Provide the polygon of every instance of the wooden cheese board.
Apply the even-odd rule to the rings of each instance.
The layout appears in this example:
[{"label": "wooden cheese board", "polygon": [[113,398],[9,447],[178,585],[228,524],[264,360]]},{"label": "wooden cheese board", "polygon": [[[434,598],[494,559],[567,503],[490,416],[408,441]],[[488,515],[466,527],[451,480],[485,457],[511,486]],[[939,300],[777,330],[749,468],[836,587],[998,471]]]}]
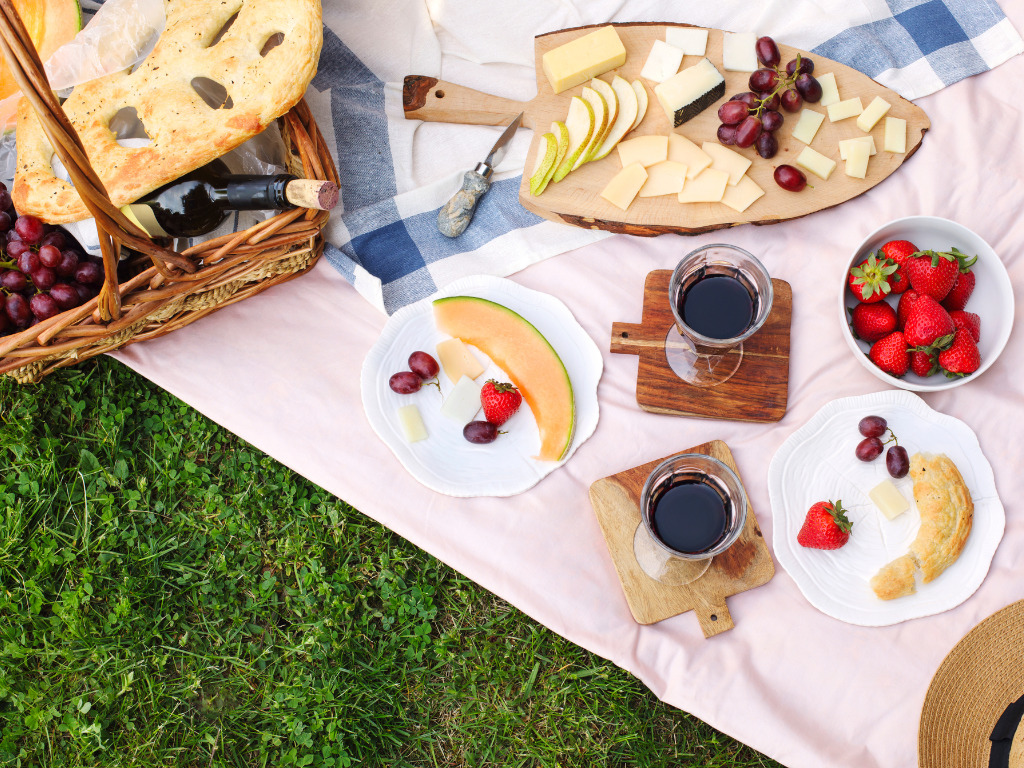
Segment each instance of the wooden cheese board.
[{"label": "wooden cheese board", "polygon": [[[590,498],[606,541],[633,617],[639,624],[651,624],[693,609],[705,638],[733,628],[734,624],[726,604],[726,597],[766,584],[774,576],[774,564],[749,499],[745,526],[738,540],[727,550],[713,559],[707,572],[694,582],[683,586],[669,586],[653,580],[642,571],[633,552],[634,533],[640,521],[639,499],[644,482],[652,470],[666,457],[600,479],[590,486]],[[727,443],[715,440],[679,452],[706,454],[718,459],[731,468],[742,479]]]},{"label": "wooden cheese board", "polygon": [[[792,164],[805,145],[791,136],[799,114],[783,113],[787,120],[777,132],[779,153],[769,161],[758,157],[753,148],[736,150],[753,161],[748,174],[766,193],[741,214],[721,203],[679,203],[672,195],[635,200],[625,212],[603,199],[599,194],[621,167],[617,152],[582,166],[537,196],[530,194],[528,172],[523,175],[519,198],[525,208],[547,219],[582,227],[646,236],[668,233],[696,234],[747,223],[767,224],[800,217],[840,204],[871,189],[900,167],[919,147],[930,123],[924,111],[864,74],[842,64],[779,43],[783,65],[800,53],[815,60],[814,75],[834,72],[841,98],[860,97],[865,108],[876,95],[892,104],[889,115],[907,120],[907,143],[905,155],[883,151],[884,119],[871,130],[878,152],[870,159],[865,180],[846,176],[838,147],[838,141],[866,135],[856,125],[856,117],[832,123],[826,117],[810,146],[839,163],[827,181],[807,173],[810,186],[797,194],[779,188],[773,180],[774,169],[780,164]],[[605,25],[593,25],[549,33],[535,37],[535,61],[538,93],[531,101],[522,102],[470,89],[430,77],[411,75],[405,78],[403,100],[407,119],[483,125],[507,125],[522,111],[524,126],[534,129],[534,136],[524,168],[533,170],[542,135],[550,129],[551,122],[566,118],[571,97],[581,93],[583,83],[556,95],[542,70],[543,53]],[[609,82],[615,73],[631,81],[639,78],[647,90],[650,104],[643,120],[625,139],[648,134],[666,134],[673,129],[653,90],[656,83],[639,77],[654,40],[664,40],[666,27],[692,25],[661,23],[614,24],[628,55],[625,65],[600,77]],[[704,141],[716,141],[718,107],[731,96],[748,90],[749,73],[724,71],[722,59],[723,30],[710,29],[706,55],[726,78],[726,96],[675,130],[699,145]],[[680,69],[694,65],[701,57],[685,56]],[[824,114],[828,111],[819,105],[804,105]],[[480,159],[467,156],[467,164]]]}]

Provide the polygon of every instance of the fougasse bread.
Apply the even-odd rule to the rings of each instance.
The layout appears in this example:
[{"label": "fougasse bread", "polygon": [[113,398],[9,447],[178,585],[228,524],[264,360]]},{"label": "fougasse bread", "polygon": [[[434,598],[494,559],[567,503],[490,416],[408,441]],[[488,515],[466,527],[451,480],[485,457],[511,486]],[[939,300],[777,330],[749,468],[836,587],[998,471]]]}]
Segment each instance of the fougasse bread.
[{"label": "fougasse bread", "polygon": [[919,531],[906,554],[882,567],[869,583],[879,599],[888,600],[912,594],[916,591],[914,578],[915,568],[920,570],[922,583],[929,583],[940,575],[960,557],[972,528],[974,507],[970,492],[954,462],[944,455],[918,453],[911,457],[910,474],[913,481],[913,494],[921,519]]},{"label": "fougasse bread", "polygon": [[[62,107],[81,138],[89,158],[115,205],[124,205],[231,150],[259,132],[299,102],[317,69],[322,40],[322,14],[319,0],[166,0],[167,24],[152,53],[132,72],[115,73],[77,87]],[[52,149],[33,110],[24,98],[19,105],[17,133],[17,165],[12,199],[20,214],[32,214],[50,223],[67,223],[91,216],[71,184],[54,177],[51,166]],[[134,107],[152,142],[136,149],[120,147],[109,127],[110,120],[125,107]],[[222,106],[210,107],[191,85],[195,78],[207,78],[226,88],[227,98]]]}]

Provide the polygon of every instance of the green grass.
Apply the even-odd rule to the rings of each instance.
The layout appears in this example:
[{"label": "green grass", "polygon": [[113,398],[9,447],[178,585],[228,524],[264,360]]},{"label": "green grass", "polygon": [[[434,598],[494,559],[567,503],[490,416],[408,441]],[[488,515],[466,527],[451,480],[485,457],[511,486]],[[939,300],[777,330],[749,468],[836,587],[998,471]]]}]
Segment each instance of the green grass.
[{"label": "green grass", "polygon": [[191,408],[108,358],[55,374],[36,387],[0,382],[0,444],[4,457],[0,490],[0,765],[29,766],[742,766],[777,765],[686,714],[662,704],[630,674],[560,638],[415,547],[203,417]]}]

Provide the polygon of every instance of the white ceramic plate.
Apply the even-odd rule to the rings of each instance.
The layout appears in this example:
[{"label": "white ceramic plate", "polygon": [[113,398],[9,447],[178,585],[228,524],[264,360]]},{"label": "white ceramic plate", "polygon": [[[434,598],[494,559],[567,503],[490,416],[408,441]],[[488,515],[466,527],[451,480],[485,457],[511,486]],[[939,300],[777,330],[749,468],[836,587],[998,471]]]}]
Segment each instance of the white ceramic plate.
[{"label": "white ceramic plate", "polygon": [[[778,559],[813,606],[836,619],[863,626],[884,626],[949,610],[970,597],[984,580],[1005,527],[1005,514],[997,493],[991,466],[983,454],[974,432],[962,421],[932,410],[923,400],[909,392],[892,390],[831,401],[782,444],[769,466],[769,491],[773,515],[773,549]],[[920,451],[945,454],[957,465],[969,489],[975,506],[972,530],[960,558],[929,585],[918,582],[917,594],[890,601],[878,600],[867,583],[880,567],[906,552],[919,530],[920,518],[914,503],[910,476],[892,482],[911,503],[911,509],[890,522],[869,499],[868,492],[888,477],[884,454],[871,463],[859,462],[853,451],[862,438],[857,424],[865,415],[881,415],[911,455]],[[820,500],[841,500],[853,525],[850,541],[839,550],[827,551],[804,548],[795,541],[810,506]]]},{"label": "white ceramic plate", "polygon": [[[895,220],[874,231],[858,246],[844,271],[839,293],[839,311],[845,340],[860,362],[873,374],[890,386],[919,391],[936,391],[960,386],[976,379],[993,364],[1007,343],[1014,320],[1014,296],[1010,278],[1000,258],[985,240],[963,225],[940,217],[914,216]],[[905,238],[921,249],[947,251],[954,246],[968,255],[978,255],[978,260],[972,269],[976,275],[976,287],[965,308],[981,317],[981,367],[973,375],[951,379],[939,374],[924,378],[909,372],[901,378],[890,376],[874,365],[867,356],[871,345],[855,338],[850,330],[848,309],[858,303],[846,286],[849,269],[862,261],[888,241]],[[886,299],[895,309],[897,297]]]},{"label": "white ceramic plate", "polygon": [[[451,284],[436,295],[399,310],[389,320],[364,362],[361,377],[362,401],[370,424],[415,479],[434,491],[454,496],[509,496],[523,492],[564,463],[595,430],[599,416],[597,386],[603,372],[603,360],[597,347],[560,299],[524,287],[508,279],[480,275],[464,278]],[[489,445],[472,445],[462,436],[462,425],[441,414],[440,405],[454,386],[442,371],[438,377],[443,394],[430,385],[411,395],[398,395],[387,386],[391,374],[408,369],[408,356],[419,349],[436,357],[436,344],[448,337],[436,329],[433,319],[432,299],[456,295],[469,295],[495,301],[517,312],[536,327],[552,345],[566,367],[572,383],[576,412],[575,432],[566,458],[556,463],[532,458],[540,449],[539,430],[526,402],[501,429],[508,432]],[[425,440],[410,444],[405,440],[396,413],[399,406],[416,403],[429,435]],[[476,381],[481,384],[491,377],[505,382],[510,379],[475,347],[469,348],[488,369]]]}]

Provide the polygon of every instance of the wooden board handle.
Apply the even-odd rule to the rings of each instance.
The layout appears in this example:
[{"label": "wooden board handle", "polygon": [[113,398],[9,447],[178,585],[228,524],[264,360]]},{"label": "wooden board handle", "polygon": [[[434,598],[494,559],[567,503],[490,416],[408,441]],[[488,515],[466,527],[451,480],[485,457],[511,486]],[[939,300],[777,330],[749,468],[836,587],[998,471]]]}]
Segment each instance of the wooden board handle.
[{"label": "wooden board handle", "polygon": [[733,628],[734,624],[724,598],[717,595],[708,595],[695,590],[694,597],[694,610],[703,633],[706,638],[722,633]]},{"label": "wooden board handle", "polygon": [[664,348],[666,338],[652,336],[650,328],[643,325],[619,322],[613,322],[611,334],[610,353],[639,355],[641,350],[646,347]]},{"label": "wooden board handle", "polygon": [[[406,118],[426,121],[478,125],[507,126],[521,113],[527,109],[525,103],[481,92],[431,77],[416,75],[409,75],[404,78],[403,95],[403,107]],[[523,119],[524,126],[533,128],[528,113]]]}]

